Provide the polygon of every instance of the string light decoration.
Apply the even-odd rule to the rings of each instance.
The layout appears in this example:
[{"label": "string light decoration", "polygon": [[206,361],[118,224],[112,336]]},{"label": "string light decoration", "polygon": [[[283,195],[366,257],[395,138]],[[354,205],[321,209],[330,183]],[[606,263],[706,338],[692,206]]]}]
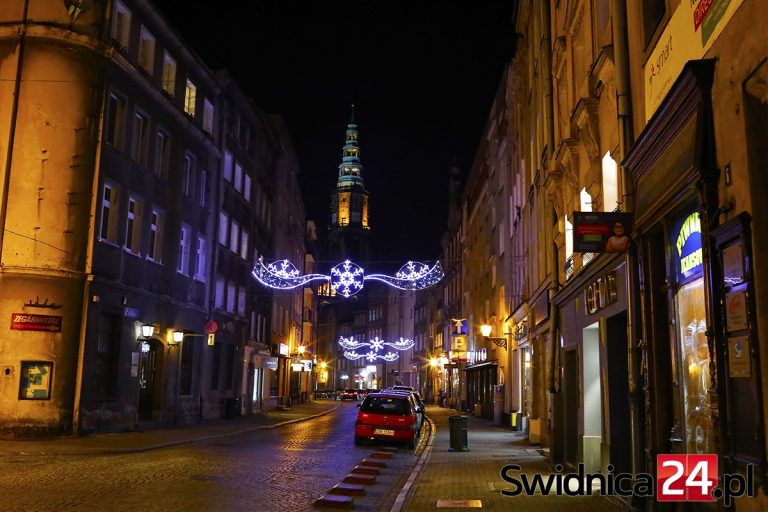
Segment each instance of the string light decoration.
[{"label": "string light decoration", "polygon": [[367,275],[362,267],[349,260],[343,262],[332,267],[330,275],[320,274],[313,274],[301,275],[300,271],[287,259],[279,260],[265,264],[261,256],[252,273],[255,279],[263,285],[276,289],[292,289],[317,280],[329,281],[332,288],[336,294],[348,298],[363,289],[365,281],[370,280],[382,282],[396,288],[404,290],[420,290],[438,283],[444,276],[444,272],[439,262],[431,266],[425,263],[408,261],[394,276],[382,274],[373,274]]},{"label": "string light decoration", "polygon": [[[383,354],[379,352],[383,350],[385,346],[391,347],[398,351],[403,351],[412,348],[415,344],[414,340],[402,338],[393,342],[388,342],[376,337],[366,342],[359,342],[352,338],[346,338],[342,336],[339,339],[339,344],[344,350],[343,355],[350,360],[355,360],[364,358],[370,362],[381,360],[391,362],[399,359],[399,353],[391,350]],[[365,347],[370,347],[369,351],[365,353],[356,352],[357,350]]]}]

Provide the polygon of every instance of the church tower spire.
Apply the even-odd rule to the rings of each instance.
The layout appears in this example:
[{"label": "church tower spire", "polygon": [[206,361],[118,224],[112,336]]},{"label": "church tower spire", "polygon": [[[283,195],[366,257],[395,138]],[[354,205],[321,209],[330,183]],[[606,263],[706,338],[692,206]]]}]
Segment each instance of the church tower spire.
[{"label": "church tower spire", "polygon": [[370,231],[368,211],[368,193],[365,189],[362,173],[363,168],[360,158],[360,150],[358,138],[358,129],[354,115],[354,104],[351,108],[350,121],[346,128],[345,141],[342,151],[342,160],[338,167],[337,187],[331,198],[331,224],[329,241],[331,242],[338,257],[353,259],[362,263],[367,262],[369,258],[368,240]]}]

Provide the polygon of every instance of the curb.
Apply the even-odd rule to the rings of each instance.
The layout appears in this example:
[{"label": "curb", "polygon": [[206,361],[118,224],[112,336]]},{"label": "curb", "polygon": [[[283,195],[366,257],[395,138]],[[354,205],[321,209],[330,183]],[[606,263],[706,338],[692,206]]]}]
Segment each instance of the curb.
[{"label": "curb", "polygon": [[418,478],[423,468],[431,453],[437,431],[435,424],[428,416],[425,416],[430,426],[431,434],[426,446],[417,463],[397,497],[391,509],[391,512],[401,512],[414,484]]}]

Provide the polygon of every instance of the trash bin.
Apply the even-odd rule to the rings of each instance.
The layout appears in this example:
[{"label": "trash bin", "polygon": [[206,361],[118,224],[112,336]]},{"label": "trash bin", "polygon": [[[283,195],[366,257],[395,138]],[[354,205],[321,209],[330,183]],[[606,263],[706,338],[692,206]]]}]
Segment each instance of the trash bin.
[{"label": "trash bin", "polygon": [[494,394],[493,405],[494,417],[493,424],[496,426],[501,426],[503,422],[502,420],[504,401],[504,385],[494,385]]},{"label": "trash bin", "polygon": [[240,415],[240,397],[232,397],[226,399],[225,406],[225,419],[234,419]]},{"label": "trash bin", "polygon": [[467,440],[467,424],[468,416],[449,416],[449,428],[450,446],[449,451],[469,451]]}]

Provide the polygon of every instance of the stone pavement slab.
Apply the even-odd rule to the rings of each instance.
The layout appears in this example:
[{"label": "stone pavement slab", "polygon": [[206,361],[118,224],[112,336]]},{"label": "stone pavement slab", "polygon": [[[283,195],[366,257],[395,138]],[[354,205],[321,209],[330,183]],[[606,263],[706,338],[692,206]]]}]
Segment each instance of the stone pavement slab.
[{"label": "stone pavement slab", "polygon": [[507,428],[493,426],[490,421],[481,418],[469,417],[467,421],[467,445],[470,451],[450,451],[449,416],[457,414],[455,410],[428,406],[427,415],[434,425],[436,431],[423,468],[415,480],[404,501],[394,508],[392,512],[413,512],[438,510],[460,510],[464,508],[476,508],[478,501],[483,510],[497,510],[587,512],[627,512],[630,508],[617,499],[597,495],[585,496],[505,496],[500,491],[512,489],[512,485],[505,482],[501,477],[501,469],[508,464],[520,464],[522,473],[555,473],[554,469],[548,458],[539,450],[539,446],[529,444],[523,433],[514,432]]}]

